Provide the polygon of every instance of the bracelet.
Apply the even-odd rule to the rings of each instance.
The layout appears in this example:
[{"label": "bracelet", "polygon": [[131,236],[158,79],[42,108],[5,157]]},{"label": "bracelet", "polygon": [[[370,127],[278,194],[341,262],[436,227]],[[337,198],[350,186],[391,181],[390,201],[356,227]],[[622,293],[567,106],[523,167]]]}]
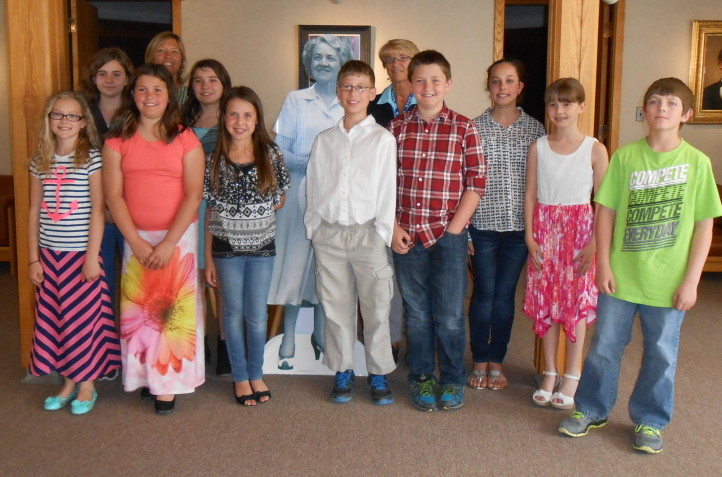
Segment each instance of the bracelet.
[{"label": "bracelet", "polygon": [[28,266],[34,264],[34,263],[38,263],[39,261],[39,259],[28,263]]}]

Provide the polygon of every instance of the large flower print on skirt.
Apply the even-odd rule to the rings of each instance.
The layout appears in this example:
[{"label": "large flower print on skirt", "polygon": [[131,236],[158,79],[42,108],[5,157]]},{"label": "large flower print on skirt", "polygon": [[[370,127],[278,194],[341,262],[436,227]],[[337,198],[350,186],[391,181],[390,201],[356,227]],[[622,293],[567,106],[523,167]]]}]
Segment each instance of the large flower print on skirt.
[{"label": "large flower print on skirt", "polygon": [[157,270],[148,270],[133,255],[127,263],[122,287],[123,299],[121,303],[121,338],[127,342],[127,354],[135,356],[142,364],[148,364],[162,375],[166,375],[170,367],[176,372],[180,372],[183,366],[183,359],[193,362],[196,355],[196,267],[194,254],[188,253],[181,254],[181,247],[175,247],[171,259],[164,268]]}]

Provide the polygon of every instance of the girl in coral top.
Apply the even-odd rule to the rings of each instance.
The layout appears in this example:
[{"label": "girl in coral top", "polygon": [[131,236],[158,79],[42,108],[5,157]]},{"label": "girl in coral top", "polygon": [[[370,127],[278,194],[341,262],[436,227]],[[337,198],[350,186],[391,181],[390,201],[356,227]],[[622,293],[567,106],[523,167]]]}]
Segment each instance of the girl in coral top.
[{"label": "girl in coral top", "polygon": [[103,150],[104,183],[108,207],[125,240],[121,281],[120,325],[123,365],[123,381],[126,392],[141,388],[141,398],[155,398],[155,410],[159,415],[174,411],[176,394],[190,393],[204,381],[203,324],[201,297],[197,279],[197,213],[202,193],[204,160],[201,145],[191,129],[181,127],[172,78],[164,66],[145,64],[137,69],[129,85],[130,105],[113,124]]}]

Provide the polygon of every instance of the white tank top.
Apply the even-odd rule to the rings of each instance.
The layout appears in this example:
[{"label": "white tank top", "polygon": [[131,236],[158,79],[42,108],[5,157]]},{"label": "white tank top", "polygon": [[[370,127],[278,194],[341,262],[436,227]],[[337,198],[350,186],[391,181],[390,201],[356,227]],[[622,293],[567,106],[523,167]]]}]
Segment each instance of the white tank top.
[{"label": "white tank top", "polygon": [[550,205],[575,205],[589,203],[593,187],[593,174],[591,156],[592,147],[597,140],[592,137],[586,136],[578,149],[569,155],[558,154],[550,149],[546,135],[536,140],[537,158],[537,199],[539,203]]}]

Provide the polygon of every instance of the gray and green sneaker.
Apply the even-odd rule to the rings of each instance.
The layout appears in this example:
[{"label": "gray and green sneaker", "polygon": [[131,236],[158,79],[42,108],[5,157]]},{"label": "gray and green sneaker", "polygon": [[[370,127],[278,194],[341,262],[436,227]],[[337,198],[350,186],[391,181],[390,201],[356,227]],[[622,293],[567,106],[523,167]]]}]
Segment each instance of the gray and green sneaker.
[{"label": "gray and green sneaker", "polygon": [[456,410],[461,408],[464,403],[464,388],[461,386],[446,385],[441,388],[438,404],[443,410]]},{"label": "gray and green sneaker", "polygon": [[637,425],[635,428],[635,434],[633,446],[635,450],[653,454],[661,453],[663,446],[663,442],[660,431],[651,427],[642,425]]},{"label": "gray and green sneaker", "polygon": [[408,380],[409,382],[412,393],[412,403],[415,408],[424,411],[434,411],[438,409],[437,404],[437,399],[436,395],[437,391],[437,383],[436,378],[432,375],[422,374]]},{"label": "gray and green sneaker", "polygon": [[607,423],[607,419],[598,420],[594,420],[588,417],[579,411],[575,411],[568,417],[561,422],[558,428],[558,431],[563,434],[572,437],[581,437],[587,435],[588,431],[593,428],[599,428],[605,426]]}]

